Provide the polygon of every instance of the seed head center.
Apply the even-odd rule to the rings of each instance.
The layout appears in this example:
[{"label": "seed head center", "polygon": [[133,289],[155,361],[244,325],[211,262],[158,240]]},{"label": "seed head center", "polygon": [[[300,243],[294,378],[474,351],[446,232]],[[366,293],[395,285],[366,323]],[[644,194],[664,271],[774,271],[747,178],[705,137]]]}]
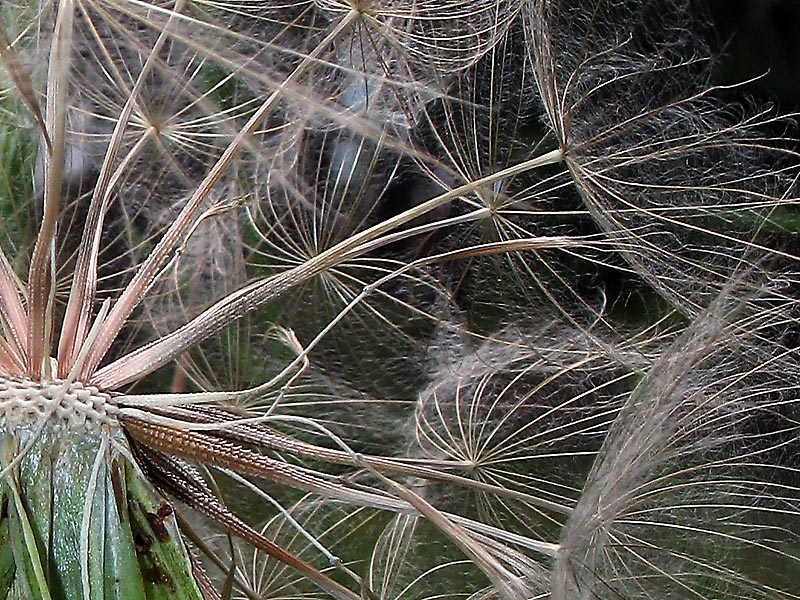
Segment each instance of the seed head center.
[{"label": "seed head center", "polygon": [[43,418],[48,418],[54,429],[61,430],[95,430],[103,426],[118,426],[118,409],[110,394],[100,391],[97,387],[77,382],[68,383],[62,380],[37,381],[26,378],[0,378],[0,430],[5,429],[9,432],[21,427],[27,427],[38,424]]}]

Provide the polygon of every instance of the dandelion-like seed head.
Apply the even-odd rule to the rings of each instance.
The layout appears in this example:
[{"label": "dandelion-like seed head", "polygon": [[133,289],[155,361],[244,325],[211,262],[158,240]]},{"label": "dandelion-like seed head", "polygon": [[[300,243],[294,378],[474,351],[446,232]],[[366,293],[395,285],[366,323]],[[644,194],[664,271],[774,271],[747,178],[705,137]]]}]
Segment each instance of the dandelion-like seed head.
[{"label": "dandelion-like seed head", "polygon": [[684,1],[482,0],[369,1],[43,0],[0,6],[0,217],[0,595],[9,598],[180,598],[501,599],[794,597],[793,577],[800,535],[797,475],[796,261],[787,225],[794,218],[797,156],[788,143],[759,132],[781,120],[722,104],[707,78],[708,51],[687,26],[696,16]]}]

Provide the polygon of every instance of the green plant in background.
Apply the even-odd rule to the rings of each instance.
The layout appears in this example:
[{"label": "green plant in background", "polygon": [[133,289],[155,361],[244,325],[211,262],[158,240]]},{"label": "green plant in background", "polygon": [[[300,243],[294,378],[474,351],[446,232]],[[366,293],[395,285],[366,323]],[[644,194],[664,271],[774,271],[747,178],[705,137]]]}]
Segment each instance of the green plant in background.
[{"label": "green plant in background", "polygon": [[702,25],[690,1],[480,0],[469,2],[217,2],[206,0],[43,0],[3,4],[2,254],[0,265],[0,479],[0,597],[9,598],[751,598],[794,598],[800,577],[800,513],[795,232],[797,157],[788,140],[766,134],[784,122],[769,114],[723,103],[707,81],[708,53],[694,28]]}]

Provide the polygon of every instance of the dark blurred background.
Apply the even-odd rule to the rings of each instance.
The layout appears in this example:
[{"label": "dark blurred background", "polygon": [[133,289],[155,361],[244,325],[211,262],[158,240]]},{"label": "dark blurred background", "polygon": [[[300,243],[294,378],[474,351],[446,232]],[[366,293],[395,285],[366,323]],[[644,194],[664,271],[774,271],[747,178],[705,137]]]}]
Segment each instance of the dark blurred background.
[{"label": "dark blurred background", "polygon": [[716,30],[712,40],[717,51],[721,53],[716,69],[716,79],[718,83],[734,83],[764,75],[761,79],[749,85],[746,90],[763,100],[768,99],[777,103],[782,112],[800,111],[800,0],[701,0],[707,5]]}]

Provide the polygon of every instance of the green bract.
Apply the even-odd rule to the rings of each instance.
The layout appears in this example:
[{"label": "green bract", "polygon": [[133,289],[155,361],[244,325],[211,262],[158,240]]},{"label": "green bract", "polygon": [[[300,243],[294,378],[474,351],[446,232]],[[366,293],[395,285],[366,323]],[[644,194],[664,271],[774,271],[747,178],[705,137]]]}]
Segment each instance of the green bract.
[{"label": "green bract", "polygon": [[[12,388],[19,395],[12,400],[4,393],[3,469],[8,467],[23,447],[32,444],[19,465],[6,472],[2,494],[2,581],[0,587],[4,598],[98,598],[126,600],[168,598],[202,598],[193,576],[189,557],[174,520],[171,507],[155,492],[131,459],[129,448],[117,421],[91,423],[73,406],[51,421],[33,442],[36,420],[16,424],[12,413],[24,410],[10,405],[36,393],[39,387],[28,381]],[[61,386],[57,383],[50,386],[57,391]],[[98,396],[98,404],[109,400]]]}]

